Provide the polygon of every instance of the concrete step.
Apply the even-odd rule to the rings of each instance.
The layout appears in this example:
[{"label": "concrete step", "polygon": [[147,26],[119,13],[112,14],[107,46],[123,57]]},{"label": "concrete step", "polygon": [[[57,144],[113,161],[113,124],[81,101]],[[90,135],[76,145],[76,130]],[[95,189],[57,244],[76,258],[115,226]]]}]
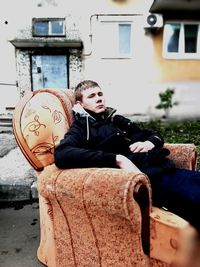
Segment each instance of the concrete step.
[{"label": "concrete step", "polygon": [[[37,178],[36,174],[34,170],[30,165],[22,154],[19,148],[15,146],[15,148],[10,150],[6,155],[0,158],[0,202],[21,201],[25,201],[29,200],[38,199],[37,184]],[[5,140],[2,142],[5,143]]]},{"label": "concrete step", "polygon": [[15,107],[6,107],[6,111],[13,112],[15,109]]},{"label": "concrete step", "polygon": [[1,115],[0,118],[0,126],[3,127],[12,127],[12,116],[10,115]]}]

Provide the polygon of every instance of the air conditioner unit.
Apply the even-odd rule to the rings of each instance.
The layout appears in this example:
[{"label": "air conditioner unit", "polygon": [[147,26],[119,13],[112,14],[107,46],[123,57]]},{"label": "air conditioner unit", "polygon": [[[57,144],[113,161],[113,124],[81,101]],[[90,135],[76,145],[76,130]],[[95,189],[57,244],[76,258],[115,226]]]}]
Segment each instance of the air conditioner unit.
[{"label": "air conditioner unit", "polygon": [[150,13],[144,16],[144,28],[159,28],[163,27],[163,16],[160,14]]}]

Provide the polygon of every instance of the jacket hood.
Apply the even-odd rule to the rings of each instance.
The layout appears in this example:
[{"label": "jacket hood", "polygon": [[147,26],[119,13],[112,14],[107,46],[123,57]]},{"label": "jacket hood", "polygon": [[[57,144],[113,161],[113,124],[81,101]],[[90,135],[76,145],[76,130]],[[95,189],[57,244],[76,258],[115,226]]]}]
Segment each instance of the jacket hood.
[{"label": "jacket hood", "polygon": [[[86,117],[90,118],[95,121],[97,121],[97,119],[94,112],[94,117],[92,114],[93,112],[90,112],[85,109],[78,103],[74,105],[72,109],[75,113],[75,118]],[[106,109],[102,114],[102,120],[106,120],[112,116],[116,111],[117,110],[110,107],[106,107]]]},{"label": "jacket hood", "polygon": [[78,103],[74,105],[72,109],[75,113],[75,115],[78,114],[82,117],[85,117],[89,115],[89,113]]},{"label": "jacket hood", "polygon": [[89,140],[90,131],[89,130],[89,119],[93,121],[93,122],[97,124],[100,123],[104,122],[110,118],[116,111],[117,110],[110,107],[107,107],[105,111],[103,113],[102,111],[102,116],[99,116],[99,119],[96,118],[95,113],[94,114],[93,112],[94,116],[92,116],[92,112],[90,112],[86,110],[79,104],[75,104],[72,109],[74,111],[75,115],[75,119],[84,118],[85,116],[87,128],[87,140]]}]

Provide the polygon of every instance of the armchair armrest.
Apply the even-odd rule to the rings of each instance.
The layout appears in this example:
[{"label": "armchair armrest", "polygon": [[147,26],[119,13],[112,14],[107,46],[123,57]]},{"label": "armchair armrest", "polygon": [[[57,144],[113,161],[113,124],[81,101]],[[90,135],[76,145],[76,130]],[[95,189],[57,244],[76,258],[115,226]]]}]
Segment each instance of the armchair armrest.
[{"label": "armchair armrest", "polygon": [[169,149],[170,151],[170,153],[169,158],[173,160],[177,168],[183,168],[187,169],[194,170],[196,169],[197,159],[197,153],[196,146],[193,144],[165,144],[165,147]]},{"label": "armchair armrest", "polygon": [[[189,223],[180,217],[168,211],[155,207],[154,206],[150,215],[150,237],[151,249],[150,254],[151,262],[153,267],[164,266],[176,266],[177,254],[181,245],[181,236],[186,228],[190,226]],[[164,265],[159,265],[158,262],[163,262]]]},{"label": "armchair armrest", "polygon": [[[157,263],[162,262],[168,265],[167,266],[175,264],[176,266],[177,255],[179,249],[181,245],[181,236],[186,229],[186,228],[190,226],[189,223],[180,217],[168,211],[163,210],[153,206],[150,216],[150,239],[151,249],[150,253],[151,263],[153,267],[161,266]],[[197,157],[196,149],[195,145],[191,144],[165,144],[165,147],[169,149],[171,153],[168,158],[172,159],[175,163],[176,167],[188,169],[195,170]]]},{"label": "armchair armrest", "polygon": [[[79,262],[81,266],[97,266],[101,265],[108,266],[125,266],[130,267],[138,264],[141,260],[141,264],[148,259],[144,252],[145,246],[142,240],[142,219],[140,207],[133,197],[136,188],[136,195],[143,193],[145,187],[147,193],[146,197],[149,210],[151,209],[151,189],[147,177],[141,172],[136,173],[123,171],[124,170],[105,168],[90,168],[80,169],[58,170],[54,164],[45,168],[39,176],[38,183],[38,188],[40,195],[49,201],[52,206],[52,217],[54,228],[54,237],[56,250],[56,266],[63,266],[67,261],[69,266],[73,265],[75,260]],[[145,223],[149,227],[149,212],[148,219]]]}]

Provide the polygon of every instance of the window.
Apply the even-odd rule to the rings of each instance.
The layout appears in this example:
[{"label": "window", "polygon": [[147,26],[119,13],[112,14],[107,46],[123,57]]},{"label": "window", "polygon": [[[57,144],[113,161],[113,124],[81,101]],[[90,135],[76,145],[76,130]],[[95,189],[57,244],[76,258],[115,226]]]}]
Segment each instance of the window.
[{"label": "window", "polygon": [[55,19],[57,18],[51,19],[35,19],[37,18],[33,19],[33,36],[44,36],[46,37],[51,36],[49,37],[56,36],[65,36],[64,21],[64,19]]},{"label": "window", "polygon": [[198,23],[179,23],[175,22],[177,23],[166,23],[164,29],[163,53],[164,58],[179,59],[200,59],[200,27]]},{"label": "window", "polygon": [[126,55],[130,54],[131,48],[130,42],[131,40],[131,24],[118,24],[119,43],[118,42],[119,46],[119,53],[121,54],[125,54],[123,55],[128,54]]},{"label": "window", "polygon": [[124,20],[126,19],[119,20],[119,16],[117,19],[110,17],[105,18],[105,17],[100,20],[98,31],[97,44],[96,42],[98,54],[102,58],[128,58],[132,57],[132,35],[133,27],[132,23],[133,23],[130,19]]}]

